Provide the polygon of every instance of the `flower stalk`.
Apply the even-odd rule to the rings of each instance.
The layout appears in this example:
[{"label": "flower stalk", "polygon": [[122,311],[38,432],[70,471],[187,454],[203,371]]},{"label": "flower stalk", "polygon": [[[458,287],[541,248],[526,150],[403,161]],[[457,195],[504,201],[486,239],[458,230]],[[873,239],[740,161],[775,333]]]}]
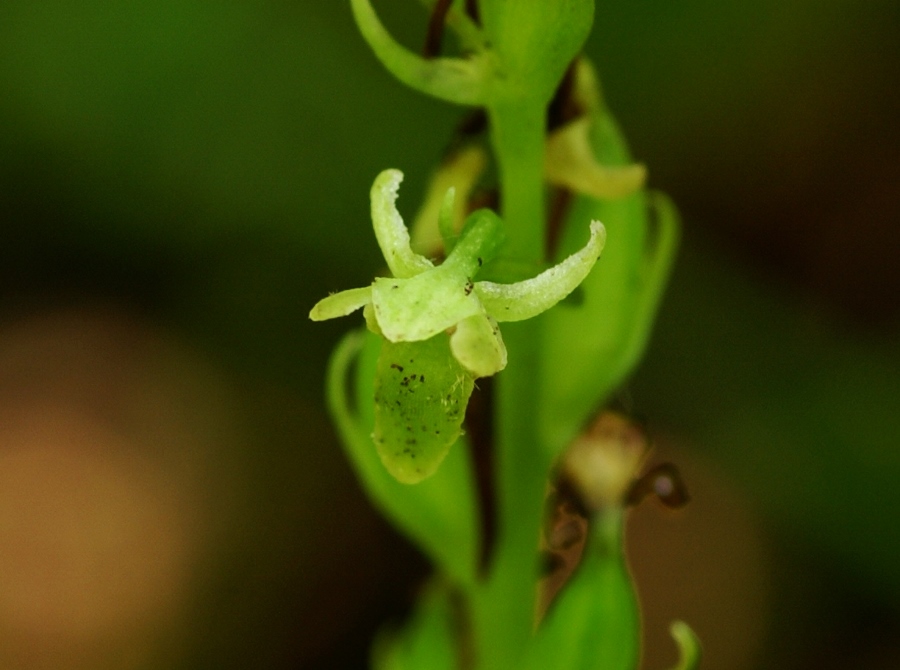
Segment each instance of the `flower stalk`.
[{"label": "flower stalk", "polygon": [[[489,148],[474,141],[456,152],[436,177],[411,235],[395,206],[402,173],[387,169],[377,177],[370,192],[373,229],[389,273],[368,285],[327,296],[310,310],[312,320],[338,318],[362,309],[367,330],[347,337],[333,360],[328,385],[329,402],[350,459],[375,504],[434,560],[438,572],[402,634],[378,640],[375,667],[394,670],[411,668],[631,670],[638,660],[639,623],[634,591],[622,551],[625,510],[641,458],[611,442],[599,453],[594,438],[576,439],[640,358],[674,254],[678,219],[666,198],[645,191],[646,168],[632,163],[622,136],[604,105],[591,67],[579,54],[593,21],[593,0],[457,0],[439,5],[435,15],[458,33],[461,54],[423,58],[397,42],[382,25],[369,0],[349,0],[361,34],[385,67],[406,85],[445,101],[484,109],[498,184],[500,211],[467,209],[466,195],[480,187]],[[539,575],[538,544],[545,512],[545,496],[557,464],[573,481],[581,483],[591,531],[580,566],[535,631],[535,594]],[[483,567],[477,570],[479,542],[487,541],[478,527],[473,467],[463,426],[467,404],[479,378],[495,376],[492,453],[496,530]],[[548,257],[545,194],[549,186],[568,190],[573,203],[561,224],[558,258]],[[547,110],[567,69],[571,74],[573,105],[579,116],[547,137]],[[679,670],[694,670],[700,654],[690,629],[679,623],[672,631],[683,653]],[[607,224],[615,232],[601,266],[594,268],[607,242]],[[578,289],[578,300],[559,304]],[[527,279],[520,268],[537,268]],[[431,26],[429,50],[437,45]]]}]

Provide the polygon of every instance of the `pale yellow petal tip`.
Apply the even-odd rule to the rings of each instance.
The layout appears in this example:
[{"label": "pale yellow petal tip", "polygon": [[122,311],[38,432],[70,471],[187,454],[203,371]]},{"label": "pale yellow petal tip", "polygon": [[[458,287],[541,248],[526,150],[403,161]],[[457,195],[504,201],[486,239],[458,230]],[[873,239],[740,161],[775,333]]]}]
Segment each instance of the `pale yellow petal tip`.
[{"label": "pale yellow petal tip", "polygon": [[640,190],[645,184],[647,177],[647,171],[645,166],[641,164],[634,164],[616,167],[594,165],[585,167],[578,172],[573,172],[559,177],[559,183],[572,189],[579,193],[598,199],[617,199],[626,197]]},{"label": "pale yellow petal tip", "polygon": [[442,462],[441,461],[426,469],[417,466],[410,462],[406,462],[398,464],[386,459],[382,458],[382,462],[387,470],[399,483],[409,485],[415,485],[429,478],[435,474]]},{"label": "pale yellow petal tip", "polygon": [[[328,297],[316,303],[309,312],[309,319],[316,322],[321,321],[328,320],[335,317],[327,311],[327,305]],[[323,303],[327,304],[323,307]]]},{"label": "pale yellow petal tip", "polygon": [[397,199],[400,185],[404,178],[403,172],[398,169],[389,168],[382,171],[376,178],[373,184],[372,191],[376,191],[387,196],[393,201]]},{"label": "pale yellow petal tip", "polygon": [[699,639],[691,628],[685,622],[678,620],[674,620],[670,626],[670,633],[677,645],[679,650],[679,662],[672,670],[696,670],[699,668],[702,655],[702,648]]},{"label": "pale yellow petal tip", "polygon": [[545,160],[545,177],[553,184],[567,188],[577,193],[598,199],[616,199],[630,195],[643,187],[647,177],[646,167],[640,163],[620,166],[600,164],[595,157],[590,138],[591,118],[583,117],[554,132],[547,140]]},{"label": "pale yellow petal tip", "polygon": [[484,314],[479,314],[460,321],[450,339],[451,351],[458,362],[475,378],[490,377],[503,370],[507,364],[507,353],[497,322]]},{"label": "pale yellow petal tip", "polygon": [[371,302],[371,287],[363,287],[356,289],[351,289],[332,294],[316,303],[310,311],[309,318],[314,321],[323,321],[348,315]]},{"label": "pale yellow petal tip", "polygon": [[590,238],[588,244],[596,249],[597,258],[599,258],[604,248],[607,237],[607,232],[605,226],[598,220],[592,220],[590,226]]}]

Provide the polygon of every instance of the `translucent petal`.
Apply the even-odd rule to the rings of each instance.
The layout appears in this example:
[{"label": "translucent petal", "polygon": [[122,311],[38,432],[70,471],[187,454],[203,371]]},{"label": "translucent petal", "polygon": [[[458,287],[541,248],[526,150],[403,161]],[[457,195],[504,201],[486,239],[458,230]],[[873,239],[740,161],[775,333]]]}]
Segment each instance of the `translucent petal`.
[{"label": "translucent petal", "polygon": [[[466,217],[466,206],[469,201],[472,190],[486,167],[487,157],[485,149],[471,144],[448,156],[431,178],[423,204],[417,214],[411,229],[412,246],[415,251],[429,257],[439,254],[443,237],[444,256],[450,253]],[[450,222],[441,213],[446,204],[447,191],[451,188],[456,189]],[[439,224],[440,220],[449,225],[450,230],[443,230]]]},{"label": "translucent petal", "polygon": [[492,376],[506,367],[507,361],[507,352],[501,336],[499,327],[495,320],[483,314],[479,314],[460,321],[456,330],[450,338],[450,346],[456,360],[476,378]]},{"label": "translucent petal", "polygon": [[309,314],[309,318],[314,321],[320,321],[345,316],[371,302],[372,298],[372,286],[352,289],[333,294],[319,301],[312,309]]},{"label": "translucent petal", "polygon": [[531,318],[547,310],[571,293],[584,279],[593,267],[603,248],[606,236],[605,229],[599,221],[593,221],[590,226],[590,238],[586,246],[557,265],[531,279],[512,284],[499,284],[491,282],[478,282],[475,287],[475,292],[487,313],[498,321],[517,321]]},{"label": "translucent petal", "polygon": [[410,246],[409,232],[396,207],[396,202],[399,186],[404,176],[399,170],[389,169],[380,173],[371,187],[371,213],[375,235],[388,266],[395,277],[404,278],[411,277],[433,267],[432,263],[425,258],[413,252]]},{"label": "translucent petal", "polygon": [[589,117],[582,117],[550,135],[547,141],[545,159],[545,175],[550,183],[563,186],[580,194],[591,196],[598,199],[612,199],[627,196],[642,187],[646,178],[646,170],[643,165],[637,164],[618,166],[602,166],[595,158],[589,137],[591,120]]}]

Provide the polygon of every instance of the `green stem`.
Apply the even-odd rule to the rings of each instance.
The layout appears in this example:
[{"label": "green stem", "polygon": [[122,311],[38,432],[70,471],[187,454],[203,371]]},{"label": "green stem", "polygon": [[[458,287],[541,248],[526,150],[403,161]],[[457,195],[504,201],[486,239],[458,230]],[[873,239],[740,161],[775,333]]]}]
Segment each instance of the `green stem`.
[{"label": "green stem", "polygon": [[[498,377],[496,408],[495,462],[498,530],[490,577],[475,610],[479,664],[481,668],[516,668],[516,658],[527,648],[533,625],[535,588],[537,571],[537,546],[549,458],[538,437],[538,390],[540,386],[540,329],[538,321],[505,324],[503,334],[512,364]],[[492,136],[500,173],[502,215],[508,227],[510,253],[517,260],[538,264],[543,261],[544,216],[543,177],[545,106],[537,101],[520,101],[516,104],[496,105],[489,110]]]},{"label": "green stem", "polygon": [[509,234],[509,254],[516,261],[539,264],[544,261],[544,197],[543,174],[544,153],[545,105],[539,101],[529,100],[515,100],[492,105],[488,110],[492,141],[499,168],[502,216]]}]

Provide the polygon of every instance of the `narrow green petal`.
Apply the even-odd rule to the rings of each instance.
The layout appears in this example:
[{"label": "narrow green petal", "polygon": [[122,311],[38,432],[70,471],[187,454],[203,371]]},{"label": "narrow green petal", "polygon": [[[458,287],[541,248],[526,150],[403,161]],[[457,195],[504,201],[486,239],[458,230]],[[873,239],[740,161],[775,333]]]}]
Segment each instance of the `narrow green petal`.
[{"label": "narrow green petal", "polygon": [[372,286],[352,289],[333,294],[319,301],[310,311],[309,318],[314,321],[322,321],[347,315],[371,302],[372,298]]},{"label": "narrow green petal", "polygon": [[351,0],[352,10],[358,27],[363,37],[389,72],[403,83],[419,91],[455,104],[482,106],[487,100],[486,93],[490,70],[487,57],[425,59],[400,45],[386,30],[368,0]]},{"label": "narrow green petal", "polygon": [[460,321],[481,311],[481,306],[473,293],[473,286],[464,275],[443,266],[406,280],[382,278],[376,279],[372,289],[372,302],[375,315],[384,337],[393,342],[426,340],[455,325]]},{"label": "narrow green petal", "polygon": [[549,309],[572,292],[587,276],[599,257],[605,243],[606,234],[605,229],[599,221],[593,221],[590,226],[590,238],[586,246],[557,265],[531,279],[512,284],[499,284],[491,282],[480,282],[475,285],[475,292],[488,314],[498,321],[517,321],[531,318]]},{"label": "narrow green petal", "polygon": [[502,222],[495,212],[488,209],[480,209],[471,213],[467,218],[458,240],[442,267],[451,268],[471,278],[475,276],[484,264],[494,259],[498,254],[506,239],[505,233]]},{"label": "narrow green petal", "polygon": [[426,270],[433,268],[433,264],[424,257],[414,253],[411,248],[409,232],[396,206],[399,186],[403,179],[403,174],[399,170],[387,169],[378,175],[371,189],[371,213],[374,231],[380,248],[393,275],[400,278],[412,277]]},{"label": "narrow green petal", "polygon": [[438,217],[438,228],[443,242],[445,254],[449,255],[452,251],[455,245],[457,236],[454,229],[456,188],[451,185],[447,190],[442,200]]},{"label": "narrow green petal", "polygon": [[507,366],[507,352],[501,336],[499,327],[495,321],[482,313],[460,321],[456,330],[450,338],[450,345],[455,359],[476,378],[492,376]]}]

